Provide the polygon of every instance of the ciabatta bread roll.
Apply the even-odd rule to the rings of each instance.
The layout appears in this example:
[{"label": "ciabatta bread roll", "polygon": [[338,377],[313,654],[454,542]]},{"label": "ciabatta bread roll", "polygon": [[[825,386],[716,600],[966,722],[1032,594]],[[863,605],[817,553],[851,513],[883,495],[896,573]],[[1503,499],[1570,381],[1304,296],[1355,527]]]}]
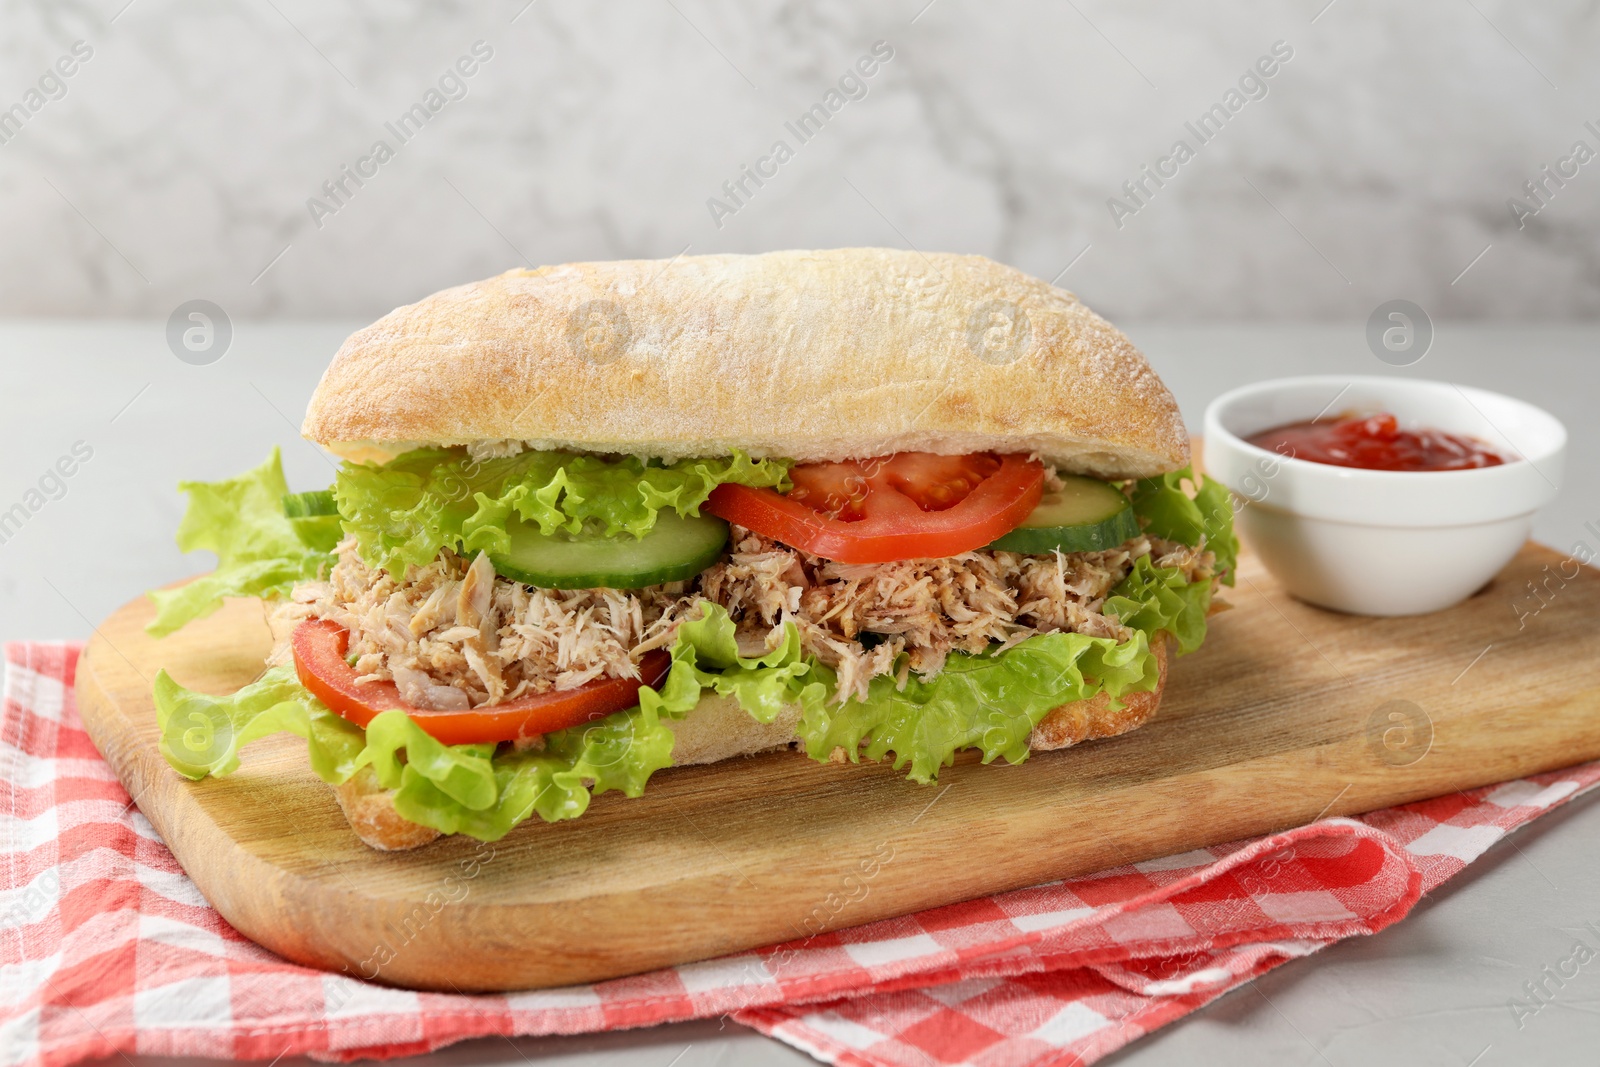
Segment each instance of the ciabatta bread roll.
[{"label": "ciabatta bread roll", "polygon": [[1110,478],[1147,477],[1188,463],[1188,441],[1174,398],[1125,336],[1066,291],[980,256],[864,248],[573,264],[507,273],[440,292],[392,312],[349,338],[326,371],[307,411],[302,433],[347,458],[382,459],[421,444],[480,445],[519,440],[527,447],[631,454],[671,459],[742,452],[804,461],[876,456],[896,452],[1036,452],[1061,471]]}]

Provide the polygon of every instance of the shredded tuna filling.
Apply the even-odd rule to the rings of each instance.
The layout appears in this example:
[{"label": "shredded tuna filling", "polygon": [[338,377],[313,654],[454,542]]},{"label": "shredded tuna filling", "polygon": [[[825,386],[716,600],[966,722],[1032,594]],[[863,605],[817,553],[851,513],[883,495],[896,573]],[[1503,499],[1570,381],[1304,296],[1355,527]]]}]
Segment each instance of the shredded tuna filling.
[{"label": "shredded tuna filling", "polygon": [[1110,551],[1039,556],[981,550],[941,559],[918,559],[879,564],[844,564],[809,555],[737,526],[729,559],[710,568],[699,577],[700,594],[726,608],[744,636],[761,636],[791,620],[798,626],[804,648],[838,673],[837,700],[865,696],[872,677],[894,673],[902,685],[911,671],[926,679],[939,673],[950,651],[977,653],[993,646],[1002,651],[1036,634],[1063,631],[1128,641],[1132,633],[1114,617],[1101,614],[1104,601],[1139,556],[1154,555],[1158,566],[1179,568],[1188,580],[1210,579],[1214,556],[1182,544],[1141,535]]},{"label": "shredded tuna filling", "polygon": [[1152,555],[1157,566],[1178,568],[1189,581],[1210,580],[1215,559],[1209,551],[1141,535],[1112,550],[1039,556],[982,550],[947,558],[855,565],[822,560],[735,525],[729,557],[690,581],[631,591],[535,589],[497,576],[485,555],[469,560],[449,552],[400,579],[363,563],[352,538],[345,541],[327,580],[300,583],[287,610],[291,616],[331,619],[351,632],[350,649],[363,680],[394,680],[407,702],[424,708],[465,708],[583,684],[599,677],[638,677],[637,660],[645,651],[672,645],[679,622],[698,616],[701,599],[724,606],[737,625],[740,648],[750,655],[777,645],[786,622],[796,623],[805,649],[839,674],[835,701],[865,695],[871,679],[892,673],[902,685],[912,671],[926,679],[938,674],[950,652],[1008,648],[1036,634],[1067,631],[1127,641],[1132,633],[1113,616],[1102,614],[1103,602],[1140,556]]},{"label": "shredded tuna filling", "polygon": [[598,677],[638,677],[636,658],[651,649],[671,644],[678,623],[696,602],[683,582],[634,591],[536,589],[496,576],[486,555],[467,560],[448,551],[428,567],[410,567],[404,579],[365,565],[352,538],[344,540],[327,581],[307,581],[296,585],[289,610],[295,615],[332,620],[350,632],[349,650],[362,680],[394,680],[407,703],[426,708],[457,709],[504,701],[527,694],[578,687]]}]

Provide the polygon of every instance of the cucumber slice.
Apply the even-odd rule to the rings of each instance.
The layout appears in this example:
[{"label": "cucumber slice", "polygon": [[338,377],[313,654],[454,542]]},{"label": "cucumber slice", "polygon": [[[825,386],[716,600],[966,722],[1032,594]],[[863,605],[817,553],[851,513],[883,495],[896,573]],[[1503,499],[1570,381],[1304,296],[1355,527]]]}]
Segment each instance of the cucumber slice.
[{"label": "cucumber slice", "polygon": [[990,549],[1032,554],[1044,554],[1059,550],[1065,552],[1098,551],[1116,547],[1139,533],[1140,528],[1128,497],[1115,487],[1094,479],[1076,476],[1063,476],[1062,490],[1047,492],[1022,525],[990,544]]},{"label": "cucumber slice", "polygon": [[300,518],[338,514],[332,491],[322,490],[287,494],[282,497],[282,504],[285,515],[291,518]]},{"label": "cucumber slice", "polygon": [[670,510],[662,510],[652,530],[641,539],[626,535],[619,538],[574,537],[566,534],[544,535],[536,526],[511,518],[506,525],[511,544],[506,552],[489,557],[499,575],[537,587],[562,589],[593,588],[633,589],[692,578],[716,561],[729,537],[728,523],[709,515],[685,518]]}]

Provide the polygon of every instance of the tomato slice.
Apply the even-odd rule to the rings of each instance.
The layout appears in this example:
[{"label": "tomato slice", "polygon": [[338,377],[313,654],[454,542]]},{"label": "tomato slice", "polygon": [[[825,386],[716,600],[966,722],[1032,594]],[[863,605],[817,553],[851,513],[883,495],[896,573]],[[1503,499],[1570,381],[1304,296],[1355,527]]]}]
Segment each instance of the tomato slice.
[{"label": "tomato slice", "polygon": [[313,619],[301,623],[292,634],[292,648],[299,681],[332,711],[364,728],[381,710],[400,709],[434,738],[446,744],[498,742],[539,735],[589,722],[637,705],[640,686],[659,684],[671,664],[667,652],[653,649],[640,660],[641,679],[604,678],[595,680],[577,688],[525,696],[499,704],[464,710],[438,710],[413,707],[404,702],[394,682],[357,682],[358,674],[345,660],[349,632],[332,621]]},{"label": "tomato slice", "polygon": [[874,459],[799,465],[790,472],[794,487],[786,496],[773,490],[726,483],[714,489],[705,507],[714,515],[811,554],[844,563],[876,563],[915,558],[941,558],[983,547],[1021,524],[1041,499],[1044,473],[1040,462],[1018,455],[979,454],[951,456],[909,452]]}]

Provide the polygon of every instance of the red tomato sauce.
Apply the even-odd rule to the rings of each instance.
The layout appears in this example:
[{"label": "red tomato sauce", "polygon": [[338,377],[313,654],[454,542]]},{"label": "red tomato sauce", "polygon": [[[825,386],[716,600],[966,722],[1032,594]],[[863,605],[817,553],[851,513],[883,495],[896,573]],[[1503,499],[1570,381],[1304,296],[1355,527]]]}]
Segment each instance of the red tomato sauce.
[{"label": "red tomato sauce", "polygon": [[1413,472],[1473,469],[1505,464],[1507,458],[1481,441],[1435,429],[1401,429],[1395,416],[1387,413],[1368,416],[1345,416],[1335,421],[1294,423],[1263,431],[1246,439],[1252,444],[1287,456],[1313,462],[1364,469]]}]

